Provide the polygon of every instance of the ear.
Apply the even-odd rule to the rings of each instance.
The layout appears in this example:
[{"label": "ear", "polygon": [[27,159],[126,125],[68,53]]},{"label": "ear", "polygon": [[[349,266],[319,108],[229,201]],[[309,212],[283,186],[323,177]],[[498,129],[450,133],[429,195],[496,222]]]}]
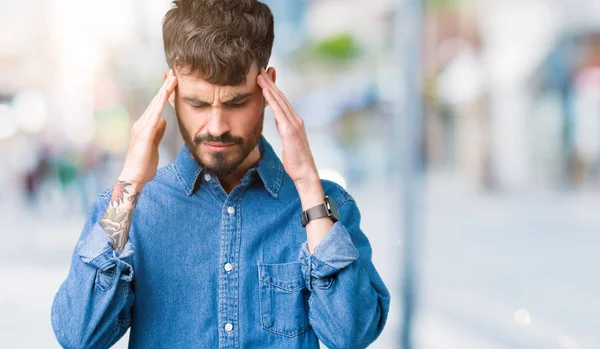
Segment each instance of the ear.
[{"label": "ear", "polygon": [[[168,100],[170,104],[174,109],[175,107],[175,100],[174,102],[175,95],[177,88],[177,86],[176,86],[174,91],[173,92],[169,97]],[[163,77],[166,82],[169,72],[169,70],[166,70]]]},{"label": "ear", "polygon": [[[266,71],[267,75],[270,77],[273,82],[276,82],[276,71],[274,67],[269,67]],[[267,105],[268,105],[268,103],[264,97],[263,95],[263,105],[265,109]]]},{"label": "ear", "polygon": [[266,71],[267,75],[269,75],[269,76],[273,82],[276,82],[276,69],[273,67],[269,67]]}]

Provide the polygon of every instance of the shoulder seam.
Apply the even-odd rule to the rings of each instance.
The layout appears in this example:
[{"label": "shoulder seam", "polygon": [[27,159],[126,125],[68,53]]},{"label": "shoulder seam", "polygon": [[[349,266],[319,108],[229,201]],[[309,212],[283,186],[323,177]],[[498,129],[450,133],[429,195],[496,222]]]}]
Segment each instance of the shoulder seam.
[{"label": "shoulder seam", "polygon": [[354,198],[348,193],[344,190],[342,192],[343,196],[340,200],[340,201],[336,203],[339,209],[341,207],[348,202],[355,202]]},{"label": "shoulder seam", "polygon": [[335,200],[338,207],[339,208],[349,201],[354,202],[356,201],[354,199],[342,186],[335,182],[330,180],[326,180],[322,179],[322,181],[325,181],[331,183],[333,188],[340,194],[340,197]]}]

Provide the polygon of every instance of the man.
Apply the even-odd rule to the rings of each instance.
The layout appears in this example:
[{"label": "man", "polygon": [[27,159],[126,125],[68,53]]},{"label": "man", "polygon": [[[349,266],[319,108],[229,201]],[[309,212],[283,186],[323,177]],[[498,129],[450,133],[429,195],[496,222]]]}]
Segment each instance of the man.
[{"label": "man", "polygon": [[[360,228],[360,214],[354,199],[337,184],[319,179],[303,123],[275,84],[276,69],[266,69],[274,39],[272,14],[267,6],[255,0],[175,0],[163,23],[164,45],[169,69],[164,84],[143,115],[134,124],[125,163],[114,187],[99,196],[90,212],[73,255],[71,269],[55,297],[52,309],[52,324],[59,343],[66,348],[110,348],[131,326],[129,346],[133,348],[319,348],[319,339],[329,348],[365,348],[379,336],[386,322],[391,296],[372,263],[370,243]],[[167,123],[160,117],[167,100],[174,107],[185,144],[174,163],[157,170],[158,148]],[[261,134],[265,106],[271,106],[282,141],[282,162]]]}]

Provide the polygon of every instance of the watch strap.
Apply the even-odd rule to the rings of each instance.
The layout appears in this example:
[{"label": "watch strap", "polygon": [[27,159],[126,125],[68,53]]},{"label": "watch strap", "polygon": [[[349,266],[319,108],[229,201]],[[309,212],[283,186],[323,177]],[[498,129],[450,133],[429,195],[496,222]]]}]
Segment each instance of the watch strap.
[{"label": "watch strap", "polygon": [[324,217],[329,217],[335,222],[339,221],[339,214],[337,206],[333,200],[329,196],[325,196],[325,199],[323,203],[316,206],[308,209],[300,213],[303,228],[312,220]]},{"label": "watch strap", "polygon": [[311,221],[318,218],[327,217],[331,215],[327,207],[326,202],[313,207],[306,210],[301,213],[301,219],[303,227],[305,227]]}]

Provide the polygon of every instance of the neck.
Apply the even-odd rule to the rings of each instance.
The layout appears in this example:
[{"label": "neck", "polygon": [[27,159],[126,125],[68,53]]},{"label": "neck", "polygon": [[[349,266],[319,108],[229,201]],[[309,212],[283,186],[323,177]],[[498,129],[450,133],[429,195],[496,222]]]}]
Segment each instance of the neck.
[{"label": "neck", "polygon": [[240,165],[236,169],[236,170],[229,175],[223,177],[219,177],[219,180],[223,188],[228,194],[238,185],[239,185],[246,172],[257,164],[260,159],[261,155],[258,144]]}]

